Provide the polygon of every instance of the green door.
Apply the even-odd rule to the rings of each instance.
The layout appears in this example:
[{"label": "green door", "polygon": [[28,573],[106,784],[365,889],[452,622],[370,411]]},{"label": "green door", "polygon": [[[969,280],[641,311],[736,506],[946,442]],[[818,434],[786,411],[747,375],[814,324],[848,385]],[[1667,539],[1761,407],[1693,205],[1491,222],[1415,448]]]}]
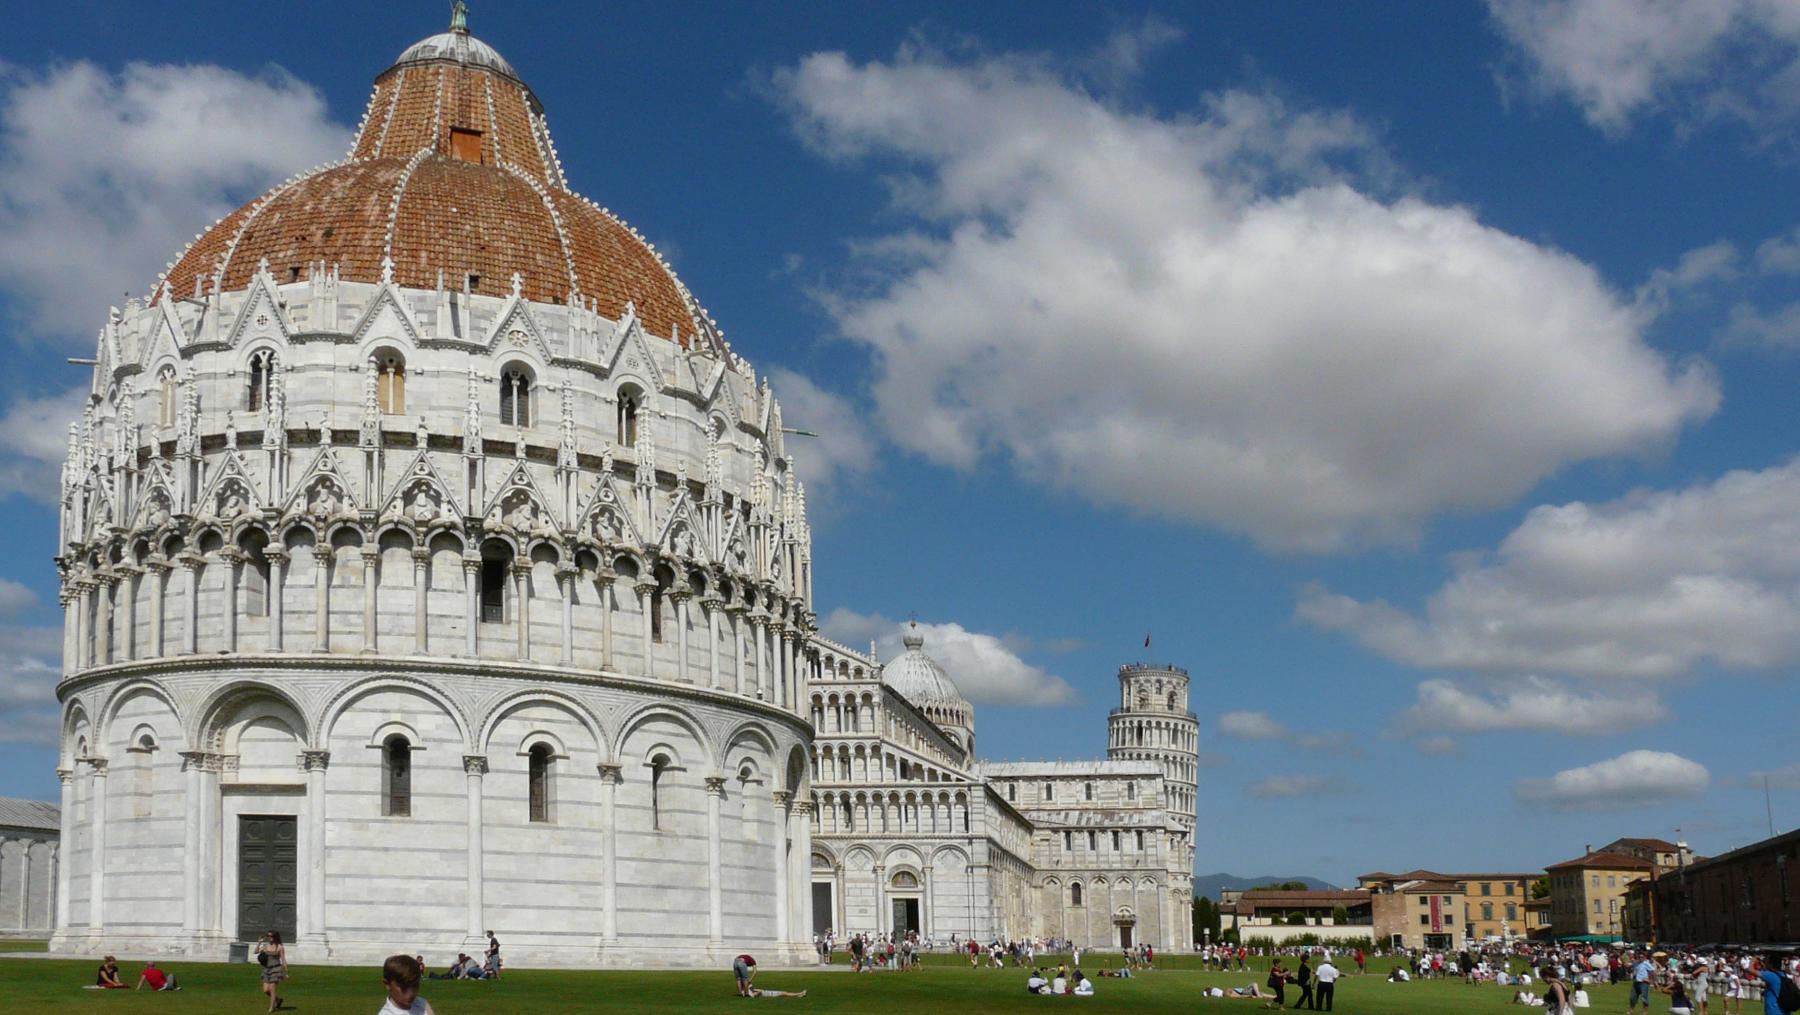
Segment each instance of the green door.
[{"label": "green door", "polygon": [[279,931],[284,942],[292,943],[296,935],[297,905],[297,821],[293,816],[258,816],[244,815],[239,817],[238,937],[253,942],[268,930]]}]

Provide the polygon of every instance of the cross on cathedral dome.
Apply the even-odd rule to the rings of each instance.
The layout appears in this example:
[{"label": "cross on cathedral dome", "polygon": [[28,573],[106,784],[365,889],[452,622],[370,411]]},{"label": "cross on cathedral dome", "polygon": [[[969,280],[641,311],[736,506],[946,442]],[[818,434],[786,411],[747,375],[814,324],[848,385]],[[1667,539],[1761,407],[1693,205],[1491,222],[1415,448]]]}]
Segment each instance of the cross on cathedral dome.
[{"label": "cross on cathedral dome", "polygon": [[246,289],[262,261],[280,282],[299,282],[321,267],[346,281],[378,282],[389,276],[403,288],[446,288],[500,298],[518,294],[541,303],[581,302],[616,321],[631,307],[649,334],[717,352],[724,346],[717,328],[649,242],[617,216],[570,190],[537,97],[495,48],[468,33],[465,7],[458,3],[451,29],[416,42],[376,78],[372,97],[345,161],[296,176],[224,217],[180,255],[157,288],[158,300]]}]

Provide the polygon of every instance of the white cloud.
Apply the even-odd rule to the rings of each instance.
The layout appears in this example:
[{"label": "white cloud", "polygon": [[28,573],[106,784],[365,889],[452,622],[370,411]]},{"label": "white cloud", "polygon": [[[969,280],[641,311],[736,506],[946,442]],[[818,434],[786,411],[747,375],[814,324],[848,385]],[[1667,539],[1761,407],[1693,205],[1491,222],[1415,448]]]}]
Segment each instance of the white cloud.
[{"label": "white cloud", "polygon": [[940,464],[970,471],[1004,461],[1026,478],[1096,502],[1245,533],[1268,547],[1316,551],[1415,539],[1432,514],[1508,505],[1544,476],[1575,460],[1650,450],[1717,406],[1718,385],[1701,364],[1676,370],[1641,340],[1645,317],[1576,258],[1483,225],[1470,209],[1365,194],[1385,165],[1367,130],[1346,114],[1296,111],[1271,96],[1234,91],[1210,97],[1196,115],[1169,119],[1121,109],[1076,88],[1037,61],[999,57],[968,63],[909,49],[889,63],[854,64],[838,53],[814,54],[775,79],[799,131],[825,155],[891,166],[902,226],[855,251],[858,279],[826,300],[841,332],[873,353],[873,404],[887,438]]},{"label": "white cloud", "polygon": [[[55,744],[58,732],[58,707],[54,688],[61,678],[60,654],[63,631],[58,627],[0,625],[0,743]],[[8,588],[5,595],[11,602],[6,608],[8,613],[20,609],[18,593]]]},{"label": "white cloud", "polygon": [[1443,756],[1455,753],[1458,749],[1458,744],[1453,738],[1446,736],[1431,736],[1420,740],[1416,745],[1421,752],[1431,755]]},{"label": "white cloud", "polygon": [[1668,110],[1687,122],[1726,119],[1761,127],[1791,121],[1800,111],[1800,9],[1787,0],[1487,0],[1497,27],[1523,58],[1531,86],[1542,95],[1566,95],[1594,126],[1611,135],[1623,134],[1642,114]]},{"label": "white cloud", "polygon": [[22,612],[37,604],[38,600],[37,593],[21,583],[5,578],[0,578],[0,615],[11,616]]},{"label": "white cloud", "polygon": [[1311,774],[1296,775],[1270,775],[1251,783],[1246,790],[1249,796],[1259,799],[1286,799],[1324,795],[1332,790],[1332,782],[1324,776]]},{"label": "white cloud", "polygon": [[1399,716],[1400,727],[1423,732],[1473,733],[1520,730],[1541,730],[1580,735],[1602,735],[1666,721],[1671,713],[1656,694],[1645,690],[1616,694],[1585,692],[1545,678],[1529,677],[1506,681],[1491,691],[1476,690],[1441,678],[1419,683],[1416,702]]},{"label": "white cloud", "polygon": [[[940,664],[965,698],[972,703],[1043,707],[1066,704],[1075,700],[1075,691],[1066,681],[1024,661],[1007,646],[1005,638],[968,630],[958,623],[918,623],[918,631],[925,637],[924,652]],[[839,607],[821,620],[821,631],[829,638],[858,649],[874,640],[882,661],[891,660],[903,652],[902,637],[907,625],[877,614],[861,614]]]},{"label": "white cloud", "polygon": [[1711,782],[1706,767],[1673,753],[1637,750],[1592,765],[1564,770],[1546,779],[1524,779],[1518,784],[1517,794],[1521,802],[1543,804],[1558,810],[1611,810],[1653,806],[1671,799],[1700,796]]},{"label": "white cloud", "polygon": [[0,417],[0,495],[21,494],[45,504],[54,504],[59,500],[61,485],[60,470],[68,451],[67,427],[70,421],[79,419],[90,387],[84,384],[58,394],[38,399],[23,398],[15,400]]},{"label": "white cloud", "polygon": [[876,442],[866,422],[849,399],[822,388],[806,376],[780,367],[769,370],[770,382],[782,405],[783,425],[816,433],[817,437],[787,435],[786,446],[794,458],[796,472],[806,485],[810,509],[819,495],[834,496],[840,487],[870,473],[876,462]]},{"label": "white cloud", "polygon": [[86,61],[63,65],[41,74],[0,67],[0,136],[0,236],[0,284],[26,312],[31,330],[88,351],[108,305],[118,303],[124,291],[144,293],[195,232],[289,174],[343,156],[349,141],[348,129],[330,120],[321,94],[277,68],[252,76],[215,66],[130,64],[116,74]]},{"label": "white cloud", "polygon": [[1220,715],[1218,721],[1219,731],[1225,736],[1248,740],[1270,740],[1283,738],[1288,735],[1286,729],[1266,713],[1258,711],[1234,711]]},{"label": "white cloud", "polygon": [[1456,575],[1428,597],[1421,616],[1379,600],[1362,601],[1315,587],[1302,593],[1297,613],[1320,628],[1348,633],[1368,649],[1405,664],[1494,674],[1559,673],[1593,677],[1664,678],[1686,675],[1708,660],[1734,670],[1764,669],[1800,661],[1800,458],[1762,471],[1733,471],[1711,481],[1674,491],[1640,490],[1614,501],[1535,507],[1494,551],[1462,564]]}]

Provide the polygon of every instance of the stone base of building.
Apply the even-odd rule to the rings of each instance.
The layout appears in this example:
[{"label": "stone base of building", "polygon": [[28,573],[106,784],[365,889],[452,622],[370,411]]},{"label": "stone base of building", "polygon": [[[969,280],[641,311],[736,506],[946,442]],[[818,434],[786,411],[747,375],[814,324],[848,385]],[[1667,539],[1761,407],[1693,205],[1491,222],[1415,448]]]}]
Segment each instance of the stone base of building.
[{"label": "stone base of building", "polygon": [[[819,959],[810,942],[647,945],[623,940],[613,944],[591,940],[559,945],[504,943],[506,968],[700,969],[728,970],[737,954],[754,954],[760,967],[779,968],[817,967]],[[485,952],[486,940],[431,936],[401,941],[392,939],[368,940],[328,936],[324,941],[301,939],[286,946],[290,965],[378,965],[388,957],[400,952],[424,956],[430,969],[438,972],[449,966],[460,952],[478,956]],[[149,958],[221,963],[229,961],[231,941],[219,935],[164,937],[104,934],[94,936],[78,930],[53,934],[47,947],[50,957],[79,957],[112,955],[127,963]]]}]

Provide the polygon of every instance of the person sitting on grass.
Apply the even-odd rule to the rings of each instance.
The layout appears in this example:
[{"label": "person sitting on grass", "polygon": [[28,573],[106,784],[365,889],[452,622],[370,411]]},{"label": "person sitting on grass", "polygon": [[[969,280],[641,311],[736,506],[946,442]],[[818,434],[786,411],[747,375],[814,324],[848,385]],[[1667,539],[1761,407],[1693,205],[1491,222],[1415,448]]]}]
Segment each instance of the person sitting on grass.
[{"label": "person sitting on grass", "polygon": [[1065,967],[1059,966],[1050,986],[1050,994],[1058,996],[1065,994],[1068,989],[1068,984]]},{"label": "person sitting on grass", "polygon": [[102,989],[125,989],[126,985],[120,979],[117,961],[114,956],[109,955],[104,957],[102,964],[98,967],[96,986]]},{"label": "person sitting on grass", "polygon": [[1074,987],[1072,991],[1072,996],[1083,997],[1093,997],[1095,992],[1092,982],[1078,969],[1074,974]]},{"label": "person sitting on grass", "polygon": [[1043,994],[1048,992],[1048,982],[1043,975],[1041,969],[1034,968],[1027,980],[1027,991],[1032,994]]},{"label": "person sitting on grass", "polygon": [[146,964],[135,989],[142,989],[147,983],[152,991],[176,991],[181,989],[177,984],[175,976],[164,972],[159,968],[154,960],[150,960]]},{"label": "person sitting on grass", "polygon": [[382,969],[382,979],[386,994],[385,1000],[377,1015],[434,1015],[433,1009],[427,1001],[418,995],[422,974],[421,965],[415,956],[402,955],[389,956]]}]

